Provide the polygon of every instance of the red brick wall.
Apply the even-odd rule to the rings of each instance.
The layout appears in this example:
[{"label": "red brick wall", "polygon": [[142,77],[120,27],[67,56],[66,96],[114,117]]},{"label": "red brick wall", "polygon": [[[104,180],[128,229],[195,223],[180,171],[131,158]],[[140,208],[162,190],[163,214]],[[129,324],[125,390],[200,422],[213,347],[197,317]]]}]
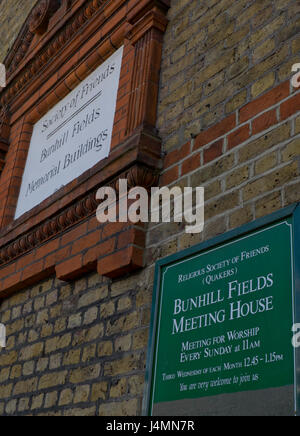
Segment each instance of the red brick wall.
[{"label": "red brick wall", "polygon": [[[108,3],[87,1],[82,8],[81,2],[63,2],[49,21],[48,30],[42,35],[33,33],[31,17],[25,24],[13,50],[16,56],[9,55],[7,59],[8,85],[2,92],[0,97],[2,105],[9,108],[8,122],[10,127],[9,146],[1,176],[0,203],[0,293],[6,295],[53,274],[64,280],[73,279],[89,271],[97,270],[104,275],[115,277],[143,266],[145,237],[143,226],[116,226],[112,223],[103,226],[96,222],[95,214],[98,203],[95,199],[97,188],[107,184],[116,187],[118,178],[128,179],[129,187],[142,184],[147,188],[156,181],[161,163],[161,144],[155,130],[160,66],[163,36],[167,23],[165,15],[168,9],[168,1],[152,2],[148,0],[143,2],[114,0]],[[123,44],[124,48],[110,156],[17,220],[13,219],[34,124],[51,108],[62,99],[98,66]],[[28,45],[23,47],[21,35],[25,35]],[[71,229],[72,241],[64,234]],[[2,134],[7,133],[3,123]]]}]

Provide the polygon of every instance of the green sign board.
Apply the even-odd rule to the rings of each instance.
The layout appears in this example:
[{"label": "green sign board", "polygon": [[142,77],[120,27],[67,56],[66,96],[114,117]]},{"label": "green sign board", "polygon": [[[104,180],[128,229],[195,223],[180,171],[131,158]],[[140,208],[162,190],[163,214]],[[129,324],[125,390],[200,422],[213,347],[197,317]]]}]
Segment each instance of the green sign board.
[{"label": "green sign board", "polygon": [[295,214],[289,209],[266,219],[262,220],[205,244],[159,262],[157,266],[152,329],[148,369],[149,380],[145,409],[148,414],[156,415],[246,414],[262,414],[295,413],[296,350],[292,345],[292,328],[296,321],[295,266],[294,236]]}]

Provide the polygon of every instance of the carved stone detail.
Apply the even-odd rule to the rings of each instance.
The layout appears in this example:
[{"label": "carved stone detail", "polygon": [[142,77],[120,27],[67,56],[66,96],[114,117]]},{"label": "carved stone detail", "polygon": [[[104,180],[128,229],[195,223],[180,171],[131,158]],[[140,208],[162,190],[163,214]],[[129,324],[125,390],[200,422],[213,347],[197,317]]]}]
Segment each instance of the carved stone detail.
[{"label": "carved stone detail", "polygon": [[38,4],[34,9],[31,16],[29,24],[29,29],[32,33],[40,35],[44,34],[47,30],[49,21],[51,17],[60,5],[60,0],[41,0]]},{"label": "carved stone detail", "polygon": [[130,189],[134,187],[139,186],[149,189],[154,186],[158,184],[159,177],[159,173],[154,171],[149,171],[149,169],[145,167],[141,166],[133,166],[129,171],[126,176],[126,178],[128,182],[128,188]]}]

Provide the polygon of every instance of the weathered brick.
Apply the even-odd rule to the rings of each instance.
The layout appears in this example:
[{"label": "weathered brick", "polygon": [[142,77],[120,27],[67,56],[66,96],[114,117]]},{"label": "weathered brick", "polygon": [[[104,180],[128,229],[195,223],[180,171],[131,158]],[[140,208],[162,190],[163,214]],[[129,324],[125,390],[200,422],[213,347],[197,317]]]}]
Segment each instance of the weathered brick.
[{"label": "weathered brick", "polygon": [[20,365],[16,365],[11,368],[10,379],[20,378],[19,377],[21,376],[22,370],[22,366]]},{"label": "weathered brick", "polygon": [[5,368],[0,371],[0,382],[2,383],[8,380],[9,378],[10,373],[11,369],[10,367],[6,368]]},{"label": "weathered brick", "polygon": [[34,361],[28,361],[30,362],[25,362],[23,366],[23,371],[22,371],[24,376],[28,376],[33,374],[34,373],[35,363]]},{"label": "weathered brick", "polygon": [[243,126],[236,130],[228,136],[228,148],[229,150],[236,146],[237,146],[246,141],[250,136],[250,128],[249,124]]},{"label": "weathered brick", "polygon": [[138,326],[138,321],[139,323],[137,312],[133,312],[128,315],[120,317],[115,320],[109,320],[107,324],[106,331],[106,335],[108,336],[113,335],[119,333],[126,332]]},{"label": "weathered brick", "polygon": [[107,382],[99,382],[101,383],[97,383],[93,384],[92,389],[91,397],[91,401],[95,402],[99,400],[99,399],[104,400],[106,399],[106,395],[108,386]]},{"label": "weathered brick", "polygon": [[86,312],[84,316],[84,319],[83,324],[86,325],[91,324],[97,319],[98,313],[98,309],[97,307],[93,307],[87,311]]},{"label": "weathered brick", "polygon": [[49,369],[52,370],[60,368],[62,363],[62,354],[52,354],[50,358]]},{"label": "weathered brick", "polygon": [[129,351],[131,348],[132,338],[131,334],[128,335],[116,338],[115,343],[115,350],[118,352],[125,351]]},{"label": "weathered brick", "polygon": [[0,394],[0,399],[6,399],[10,398],[13,386],[13,384],[9,384],[1,387]]},{"label": "weathered brick", "polygon": [[96,407],[94,406],[90,407],[76,408],[69,409],[64,411],[64,416],[81,417],[81,416],[85,417],[96,416]]},{"label": "weathered brick", "polygon": [[144,329],[136,332],[133,335],[133,350],[144,349],[147,347],[148,343],[149,335],[149,331],[148,329]]},{"label": "weathered brick", "polygon": [[255,198],[255,197],[272,190],[283,184],[288,182],[299,175],[299,171],[297,163],[293,163],[288,165],[258,179],[248,184],[243,190],[243,196],[245,201]]},{"label": "weathered brick", "polygon": [[41,408],[43,403],[44,398],[44,394],[41,394],[37,396],[32,399],[31,411],[32,410],[33,410]]},{"label": "weathered brick", "polygon": [[61,392],[59,400],[59,406],[65,406],[71,404],[73,400],[73,393],[71,389],[66,389]]},{"label": "weathered brick", "polygon": [[125,378],[121,378],[123,379],[116,380],[116,381],[112,383],[110,390],[109,396],[111,399],[116,398],[120,398],[126,394],[127,390],[127,379]]},{"label": "weathered brick", "polygon": [[263,216],[265,216],[272,213],[277,210],[281,208],[282,202],[281,194],[278,190],[277,192],[269,194],[270,195],[265,196],[259,200],[255,203],[256,217],[259,218]]},{"label": "weathered brick", "polygon": [[39,388],[40,390],[45,389],[47,389],[61,385],[63,385],[66,381],[67,373],[66,371],[62,371],[60,372],[52,372],[41,377],[39,381]]},{"label": "weathered brick", "polygon": [[45,350],[46,354],[48,354],[58,350],[63,349],[69,346],[71,342],[71,334],[67,334],[60,337],[59,336],[48,340],[46,341]]},{"label": "weathered brick", "polygon": [[85,293],[81,296],[79,300],[78,305],[79,308],[91,305],[92,304],[102,300],[107,297],[108,293],[108,289],[106,285],[102,287],[95,289],[97,290],[92,290]]},{"label": "weathered brick", "polygon": [[23,412],[27,410],[29,410],[29,398],[21,398],[18,403],[18,410],[19,412]]},{"label": "weathered brick", "polygon": [[244,162],[249,160],[255,157],[276,145],[281,142],[289,138],[290,134],[290,128],[289,124],[284,124],[256,140],[245,145],[239,152],[239,161]]},{"label": "weathered brick", "polygon": [[134,400],[129,400],[122,402],[108,403],[100,405],[98,415],[101,416],[136,416],[138,412],[138,404],[136,399],[132,399]]},{"label": "weathered brick", "polygon": [[82,362],[89,362],[89,361],[94,359],[96,354],[96,344],[91,344],[83,349],[82,356]]},{"label": "weathered brick", "polygon": [[267,93],[243,107],[241,108],[240,113],[240,121],[244,122],[248,120],[256,115],[260,113],[284,99],[289,96],[289,81],[282,84],[267,92]]},{"label": "weathered brick", "polygon": [[272,72],[267,74],[262,78],[255,82],[252,86],[251,91],[253,98],[255,98],[262,94],[269,89],[273,87],[274,84],[276,79],[275,74],[276,73]]},{"label": "weathered brick", "polygon": [[264,57],[275,49],[275,40],[272,38],[270,38],[265,41],[255,49],[254,48],[253,54],[253,58],[254,62],[256,62],[260,60],[260,59]]},{"label": "weathered brick", "polygon": [[75,365],[79,363],[80,361],[81,349],[76,349],[78,350],[72,350],[66,353],[65,354],[63,360],[63,365],[67,366],[70,365]]},{"label": "weathered brick", "polygon": [[226,178],[226,188],[229,189],[236,187],[246,182],[249,178],[250,173],[250,169],[248,165],[239,168],[230,173]]},{"label": "weathered brick", "polygon": [[299,198],[299,194],[300,182],[296,182],[296,183],[289,185],[284,188],[284,206],[287,206],[296,202],[298,202]]},{"label": "weathered brick", "polygon": [[13,415],[15,413],[17,406],[17,400],[10,400],[7,404],[5,410],[8,415]]},{"label": "weathered brick", "polygon": [[129,378],[128,381],[128,392],[130,395],[134,395],[141,396],[143,395],[145,383],[144,376],[138,375],[140,376],[134,376]]},{"label": "weathered brick", "polygon": [[98,378],[100,373],[100,366],[101,365],[97,364],[91,366],[79,368],[75,370],[72,370],[70,374],[70,383],[75,384],[76,384],[84,382]]},{"label": "weathered brick", "polygon": [[81,385],[83,386],[78,386],[76,389],[74,397],[74,402],[75,404],[79,403],[83,403],[88,401],[90,392],[90,386],[88,385]]},{"label": "weathered brick", "polygon": [[272,110],[267,112],[253,120],[252,125],[252,130],[253,134],[257,134],[265,130],[266,130],[277,123],[277,117],[276,110]]},{"label": "weathered brick", "polygon": [[274,167],[276,166],[278,160],[276,151],[272,153],[270,153],[256,161],[255,164],[255,174],[262,174]]},{"label": "weathered brick", "polygon": [[1,366],[6,366],[14,364],[17,360],[18,353],[16,351],[12,351],[8,353],[6,351],[5,354],[1,354],[1,358],[0,362]]},{"label": "weathered brick", "polygon": [[85,343],[91,342],[95,340],[103,337],[104,333],[104,328],[103,324],[98,324],[91,328],[79,331],[74,334],[72,345],[74,346],[79,345]]},{"label": "weathered brick", "polygon": [[45,402],[44,406],[46,409],[54,407],[57,403],[58,399],[58,393],[56,392],[50,392],[52,393],[47,393],[45,397]]},{"label": "weathered brick", "polygon": [[284,120],[288,118],[300,110],[300,93],[297,94],[286,101],[281,105],[280,110],[281,119]]},{"label": "weathered brick", "polygon": [[98,356],[101,357],[108,356],[112,355],[113,351],[113,345],[111,341],[103,341],[105,342],[101,342],[98,347]]},{"label": "weathered brick", "polygon": [[110,376],[110,375],[114,376],[132,372],[133,371],[138,369],[139,367],[139,361],[137,356],[135,355],[129,355],[120,360],[116,360],[111,362],[107,362],[104,367],[104,375],[106,376]]},{"label": "weathered brick", "polygon": [[[14,395],[18,395],[27,393],[31,393],[35,391],[36,391],[38,384],[38,379],[36,378],[32,378],[25,381],[21,381],[15,384],[13,392]],[[1,397],[1,392],[0,395]]]},{"label": "weathered brick", "polygon": [[103,319],[107,318],[111,316],[115,313],[115,303],[112,301],[111,301],[107,303],[103,303],[100,308],[100,318]]}]

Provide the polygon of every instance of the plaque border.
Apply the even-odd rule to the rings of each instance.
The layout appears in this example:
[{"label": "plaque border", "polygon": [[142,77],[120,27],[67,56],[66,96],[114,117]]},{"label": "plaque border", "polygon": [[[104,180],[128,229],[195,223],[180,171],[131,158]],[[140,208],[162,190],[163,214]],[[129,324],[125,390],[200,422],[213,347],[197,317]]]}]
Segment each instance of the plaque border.
[{"label": "plaque border", "polygon": [[[293,301],[294,323],[300,323],[300,201],[267,216],[260,218],[252,222],[218,236],[160,260],[156,262],[155,269],[151,314],[150,331],[148,345],[146,367],[145,385],[143,401],[143,416],[151,416],[151,404],[153,381],[153,374],[155,358],[155,350],[158,332],[159,314],[158,315],[159,308],[161,285],[162,269],[170,264],[184,259],[208,250],[217,247],[258,230],[276,223],[286,218],[292,218],[292,239],[294,283],[293,290]],[[295,348],[294,353],[295,366],[294,369],[294,393],[295,415],[300,417],[300,392],[298,388],[300,385],[300,348]]]}]

